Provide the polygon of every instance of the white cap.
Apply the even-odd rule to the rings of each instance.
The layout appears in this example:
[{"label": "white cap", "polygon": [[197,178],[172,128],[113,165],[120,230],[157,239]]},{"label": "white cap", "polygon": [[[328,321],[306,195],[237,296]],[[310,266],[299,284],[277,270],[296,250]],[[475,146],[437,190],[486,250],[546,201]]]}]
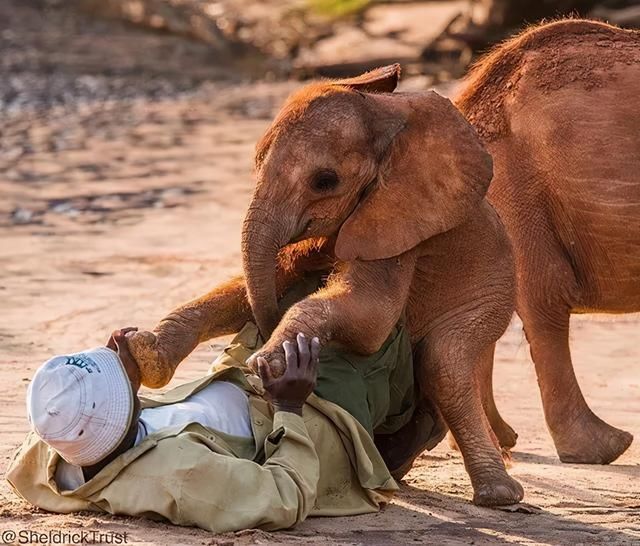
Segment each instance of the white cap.
[{"label": "white cap", "polygon": [[131,424],[134,406],[133,392],[125,369],[117,353],[106,347],[99,347],[84,352],[54,357],[46,362],[36,371],[27,393],[27,410],[30,422],[37,435],[69,463],[81,466],[88,466],[98,463],[113,451],[123,440]]}]

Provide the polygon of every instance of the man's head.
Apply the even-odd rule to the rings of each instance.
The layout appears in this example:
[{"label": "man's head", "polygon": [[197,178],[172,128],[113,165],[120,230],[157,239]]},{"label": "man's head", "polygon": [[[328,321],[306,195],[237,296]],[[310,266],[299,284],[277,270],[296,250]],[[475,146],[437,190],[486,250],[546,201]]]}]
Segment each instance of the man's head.
[{"label": "man's head", "polygon": [[139,408],[136,394],[140,384],[139,372],[135,363],[128,352],[126,333],[134,329],[123,329],[113,333],[106,347],[99,347],[79,353],[57,356],[49,360],[38,369],[29,387],[27,398],[28,415],[34,431],[69,463],[85,467],[92,466],[110,457],[129,436]]}]

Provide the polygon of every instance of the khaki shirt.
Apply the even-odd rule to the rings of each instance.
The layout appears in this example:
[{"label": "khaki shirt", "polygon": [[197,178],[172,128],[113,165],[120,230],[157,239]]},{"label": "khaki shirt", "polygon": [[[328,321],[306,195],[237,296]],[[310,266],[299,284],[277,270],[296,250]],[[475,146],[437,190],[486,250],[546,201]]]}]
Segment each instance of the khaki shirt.
[{"label": "khaki shirt", "polygon": [[244,362],[243,348],[232,344],[209,375],[163,394],[141,398],[143,408],[170,404],[181,401],[214,381],[232,381],[248,393],[254,440],[227,435],[194,423],[163,429],[146,437],[143,441],[114,460],[93,478],[73,491],[59,491],[54,478],[61,457],[31,432],[13,458],[7,477],[14,490],[27,501],[48,511],[63,513],[85,510],[103,511],[113,514],[165,518],[175,524],[201,527],[216,532],[255,528],[272,530],[291,527],[309,516],[333,516],[361,514],[376,511],[389,500],[397,488],[369,434],[351,415],[335,404],[311,394],[301,416],[283,412],[274,413],[262,397],[261,380],[224,361]]}]

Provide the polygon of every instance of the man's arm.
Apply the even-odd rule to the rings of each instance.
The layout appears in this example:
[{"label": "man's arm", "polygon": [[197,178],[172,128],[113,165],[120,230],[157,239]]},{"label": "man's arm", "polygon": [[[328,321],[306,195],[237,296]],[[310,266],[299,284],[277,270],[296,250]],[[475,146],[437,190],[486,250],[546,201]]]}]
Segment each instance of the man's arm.
[{"label": "man's arm", "polygon": [[53,490],[47,480],[46,468],[50,458],[50,451],[44,442],[32,434],[10,464],[7,478],[16,492],[30,503],[47,511],[63,513],[99,507],[112,514],[151,517],[155,514],[179,525],[195,525],[218,533],[253,528],[269,530],[288,528],[304,520],[314,506],[319,476],[319,463],[314,446],[309,437],[303,419],[293,413],[277,412],[274,417],[274,431],[264,447],[268,457],[264,465],[216,453],[199,441],[189,442],[189,448],[185,449],[185,440],[179,436],[167,438],[119,471],[114,479],[86,497],[61,495]]}]

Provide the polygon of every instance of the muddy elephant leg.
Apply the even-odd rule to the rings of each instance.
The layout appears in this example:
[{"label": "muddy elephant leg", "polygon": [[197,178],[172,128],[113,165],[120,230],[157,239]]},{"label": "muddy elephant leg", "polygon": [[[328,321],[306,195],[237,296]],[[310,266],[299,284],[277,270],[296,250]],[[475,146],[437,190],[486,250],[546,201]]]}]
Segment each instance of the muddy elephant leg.
[{"label": "muddy elephant leg", "polygon": [[496,436],[501,447],[509,449],[515,447],[518,435],[509,424],[506,423],[500,414],[496,406],[493,391],[493,373],[495,350],[495,344],[493,344],[483,352],[481,356],[477,372],[483,406],[487,417],[492,429]]},{"label": "muddy elephant leg", "polygon": [[507,474],[501,453],[495,441],[481,401],[480,387],[476,374],[483,354],[487,349],[480,351],[459,348],[459,340],[452,342],[435,336],[427,341],[428,352],[425,367],[430,394],[436,402],[456,441],[463,455],[465,466],[470,477],[474,491],[473,502],[478,505],[487,506],[506,505],[516,503],[523,499],[524,493],[522,486]]},{"label": "muddy elephant leg", "polygon": [[[493,343],[480,357],[477,371],[478,383],[480,389],[482,404],[486,415],[492,430],[501,448],[510,449],[516,445],[518,435],[511,426],[506,423],[500,414],[496,406],[493,391],[493,370],[495,347]],[[459,447],[453,435],[449,432],[448,437],[448,443],[452,449],[459,451]]]},{"label": "muddy elephant leg", "polygon": [[531,353],[535,366],[543,404],[546,422],[561,462],[573,463],[607,464],[615,460],[629,447],[633,438],[631,434],[609,425],[594,414],[587,404],[578,384],[572,364],[569,343],[569,329],[570,313],[568,308],[558,305],[552,309],[532,306],[530,302],[519,312],[522,318]]}]

